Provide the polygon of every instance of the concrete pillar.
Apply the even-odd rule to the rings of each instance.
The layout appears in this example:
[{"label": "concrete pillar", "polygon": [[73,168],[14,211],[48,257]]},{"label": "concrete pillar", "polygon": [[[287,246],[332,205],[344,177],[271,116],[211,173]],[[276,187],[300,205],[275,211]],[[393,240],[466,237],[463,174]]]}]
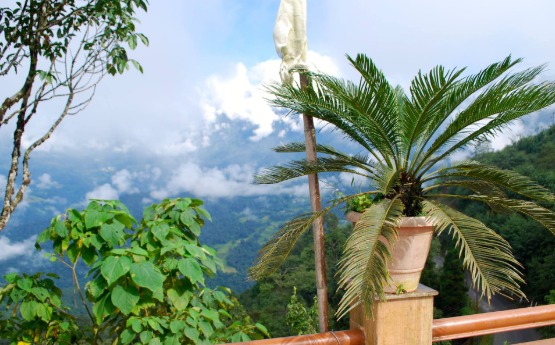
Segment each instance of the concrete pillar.
[{"label": "concrete pillar", "polygon": [[362,328],[365,334],[365,345],[400,345],[404,344],[417,345],[428,345],[432,344],[433,298],[438,294],[437,291],[420,284],[417,290],[413,292],[401,294],[390,294],[386,295],[386,301],[381,302],[376,300],[374,306],[374,320],[365,318],[364,306],[359,306],[352,310],[350,314],[350,325],[351,329]]}]

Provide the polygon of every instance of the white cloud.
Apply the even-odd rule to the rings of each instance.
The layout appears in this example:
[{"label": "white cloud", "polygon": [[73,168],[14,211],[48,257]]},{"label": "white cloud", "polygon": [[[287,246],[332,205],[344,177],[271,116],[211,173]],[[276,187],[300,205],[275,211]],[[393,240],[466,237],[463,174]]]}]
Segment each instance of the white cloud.
[{"label": "white cloud", "polygon": [[126,169],[122,169],[124,170],[119,171],[112,176],[112,185],[116,187],[116,188],[119,193],[134,194],[139,192],[138,188],[133,186],[133,177],[131,173]]},{"label": "white cloud", "polygon": [[[203,110],[203,116],[208,124],[216,123],[219,116],[225,116],[232,120],[246,120],[257,126],[250,140],[256,141],[273,133],[273,124],[277,121],[282,121],[286,123],[294,130],[300,130],[298,119],[286,118],[276,113],[268,103],[266,99],[271,96],[264,91],[264,85],[279,81],[279,59],[272,59],[257,64],[248,69],[243,63],[236,64],[231,74],[227,76],[213,75],[207,79],[205,89],[201,91],[203,97],[200,106]],[[308,58],[311,69],[332,74],[337,74],[337,68],[332,59],[314,52],[309,52]]]},{"label": "white cloud", "polygon": [[35,186],[40,189],[44,189],[59,188],[60,184],[55,181],[52,180],[52,178],[49,174],[45,173],[38,177],[38,180]]},{"label": "white cloud", "polygon": [[94,199],[109,200],[115,200],[119,199],[119,194],[118,192],[112,185],[108,184],[104,184],[102,185],[97,187],[91,191],[87,193],[86,194],[86,200]]},{"label": "white cloud", "polygon": [[156,199],[161,199],[174,196],[185,193],[190,193],[199,197],[229,197],[274,194],[290,194],[302,196],[307,195],[307,188],[305,184],[256,185],[252,184],[252,177],[255,171],[253,167],[249,165],[231,165],[222,169],[218,168],[205,168],[193,163],[184,163],[173,171],[173,175],[168,180],[167,184],[161,188],[152,191],[150,196]]},{"label": "white cloud", "polygon": [[36,254],[36,250],[34,246],[36,240],[36,236],[32,236],[22,241],[18,242],[12,242],[9,238],[4,236],[0,236],[0,262],[16,258],[16,257],[25,256],[29,257],[31,255]]}]

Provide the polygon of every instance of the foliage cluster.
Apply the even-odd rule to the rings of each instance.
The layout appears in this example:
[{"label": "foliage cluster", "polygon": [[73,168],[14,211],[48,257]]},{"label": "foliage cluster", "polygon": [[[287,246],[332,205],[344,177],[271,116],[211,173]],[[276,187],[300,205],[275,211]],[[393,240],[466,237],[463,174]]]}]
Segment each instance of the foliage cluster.
[{"label": "foliage cluster", "polygon": [[313,296],[313,303],[309,308],[297,298],[296,289],[294,286],[293,294],[287,308],[286,321],[287,325],[299,335],[308,334],[313,334],[318,333],[318,309],[317,296]]},{"label": "foliage cluster", "polygon": [[[146,208],[140,224],[133,218],[126,207],[118,201],[92,201],[83,212],[71,208],[64,216],[57,216],[38,238],[36,246],[48,241],[52,241],[53,253],[49,256],[72,270],[74,287],[86,310],[86,318],[78,318],[70,309],[62,304],[61,290],[56,287],[51,277],[43,278],[42,274],[26,275],[10,274],[5,277],[8,284],[0,289],[0,300],[12,314],[0,320],[0,337],[15,343],[73,344],[78,343],[99,344],[107,342],[114,344],[198,344],[231,341],[244,341],[269,335],[264,326],[252,323],[248,317],[236,318],[227,311],[238,308],[227,288],[211,289],[205,286],[205,276],[213,276],[222,265],[212,248],[200,244],[198,238],[205,220],[211,218],[200,199],[181,198],[162,202]],[[89,280],[82,290],[76,267],[83,264],[88,267]]]}]

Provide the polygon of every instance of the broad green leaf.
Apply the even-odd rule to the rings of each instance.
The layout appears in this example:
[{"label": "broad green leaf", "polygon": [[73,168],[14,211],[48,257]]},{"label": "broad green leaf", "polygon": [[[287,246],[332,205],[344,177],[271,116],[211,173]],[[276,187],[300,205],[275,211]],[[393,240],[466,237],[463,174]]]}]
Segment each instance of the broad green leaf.
[{"label": "broad green leaf", "polygon": [[164,293],[164,289],[161,285],[161,287],[152,292],[152,296],[155,300],[156,299],[161,302],[164,302],[165,297]]},{"label": "broad green leaf", "polygon": [[27,291],[20,289],[14,288],[10,293],[10,298],[12,301],[17,303],[18,302],[24,298],[27,294]]},{"label": "broad green leaf", "polygon": [[154,266],[151,262],[142,262],[138,263],[132,263],[130,270],[132,280],[139,286],[144,287],[154,292],[157,290],[162,288],[162,285],[165,278],[158,268]]},{"label": "broad green leaf", "polygon": [[136,246],[135,244],[135,242],[131,248],[127,250],[128,252],[137,255],[146,256],[150,256],[149,255],[148,251],[147,251],[142,248]]},{"label": "broad green leaf", "polygon": [[211,215],[205,209],[201,207],[196,207],[195,210],[200,214],[210,221],[212,221]]},{"label": "broad green leaf", "polygon": [[162,343],[160,339],[161,338],[156,337],[152,339],[151,339],[148,344],[149,345],[161,345]]},{"label": "broad green leaf", "polygon": [[78,223],[82,221],[82,217],[80,212],[74,209],[71,209],[67,211],[68,217],[69,220],[74,223]]},{"label": "broad green leaf", "polygon": [[114,218],[119,222],[123,224],[124,224],[124,226],[130,229],[132,228],[134,223],[136,223],[136,220],[129,214],[125,212],[122,212],[115,214]]},{"label": "broad green leaf", "polygon": [[199,331],[193,328],[189,328],[189,327],[185,329],[185,335],[195,343],[198,343],[199,341],[199,335],[200,335]]},{"label": "broad green leaf", "polygon": [[147,319],[147,322],[151,329],[152,329],[161,333],[165,332],[164,331],[161,327],[159,323],[156,319],[152,318],[148,318],[150,319]]},{"label": "broad green leaf", "polygon": [[199,235],[200,237],[201,229],[201,225],[196,222],[192,222],[188,227],[193,234],[198,237]]},{"label": "broad green leaf", "polygon": [[23,301],[20,306],[20,312],[24,320],[30,321],[30,320],[34,319],[37,314],[37,307],[38,303],[36,301],[32,300],[27,300],[29,301]]},{"label": "broad green leaf", "polygon": [[117,221],[115,221],[110,224],[106,223],[102,224],[99,233],[102,238],[112,247],[116,246],[123,243],[125,239],[124,225]]},{"label": "broad green leaf", "polygon": [[185,258],[180,260],[178,266],[181,273],[186,277],[190,279],[193,284],[200,282],[204,284],[204,279],[202,270],[198,262],[194,259],[189,258]]},{"label": "broad green leaf", "polygon": [[33,284],[33,281],[28,277],[21,279],[17,280],[17,281],[16,285],[20,288],[28,292],[30,292]]},{"label": "broad green leaf", "polygon": [[196,215],[195,212],[191,209],[188,208],[184,210],[183,211],[180,216],[180,219],[183,224],[189,227],[196,223],[195,218]]},{"label": "broad green leaf", "polygon": [[133,309],[139,300],[139,293],[136,287],[132,285],[125,287],[118,285],[112,290],[111,299],[114,306],[120,309],[120,310],[124,315],[128,315]]},{"label": "broad green leaf", "polygon": [[170,330],[174,333],[178,334],[179,333],[186,327],[186,323],[182,320],[172,320],[170,323]]},{"label": "broad green leaf", "polygon": [[269,337],[269,334],[267,328],[263,325],[259,323],[255,323],[255,327],[265,335]]},{"label": "broad green leaf", "polygon": [[153,332],[149,330],[146,330],[140,333],[140,339],[143,345],[144,344],[148,344],[152,338],[153,336]]},{"label": "broad green leaf", "polygon": [[134,332],[139,333],[143,330],[142,323],[141,319],[135,318],[137,317],[133,317],[129,319],[128,319],[126,323],[127,327],[129,327],[130,326],[133,330]]},{"label": "broad green leaf", "polygon": [[169,232],[169,225],[166,223],[161,223],[151,228],[153,229],[151,229],[153,235],[161,241],[167,240],[166,239],[166,238]]},{"label": "broad green leaf", "polygon": [[199,326],[200,329],[207,339],[208,338],[214,333],[214,330],[212,326],[209,322],[204,321],[200,321],[198,326]]},{"label": "broad green leaf", "polygon": [[189,198],[181,198],[176,202],[176,206],[179,210],[183,211],[187,209],[191,204],[192,200]]},{"label": "broad green leaf", "polygon": [[88,210],[85,215],[85,225],[88,229],[100,226],[103,222],[104,218],[102,213],[98,211],[94,210]]},{"label": "broad green leaf", "polygon": [[42,302],[44,302],[46,299],[51,297],[50,294],[47,289],[40,287],[33,287],[30,292]]},{"label": "broad green leaf", "polygon": [[63,220],[58,219],[55,224],[54,229],[55,233],[61,237],[64,238],[68,236],[69,232],[69,230],[67,229]]},{"label": "broad green leaf", "polygon": [[198,260],[203,260],[206,256],[206,254],[203,249],[203,248],[195,244],[185,244],[185,249],[194,257],[200,259]]},{"label": "broad green leaf", "polygon": [[181,345],[181,341],[180,341],[178,336],[176,335],[171,335],[173,336],[166,337],[165,342],[164,340],[164,345]]},{"label": "broad green leaf", "polygon": [[171,288],[167,290],[167,295],[170,300],[174,306],[178,311],[181,311],[188,307],[189,303],[191,299],[192,295],[190,291],[184,291],[184,292],[180,294],[176,289],[172,288]]},{"label": "broad green leaf", "polygon": [[79,244],[77,241],[73,241],[69,246],[66,251],[66,254],[71,263],[75,263],[79,256],[80,251]]},{"label": "broad green leaf", "polygon": [[130,270],[132,263],[131,258],[124,256],[110,256],[103,261],[101,268],[101,273],[108,283],[110,285]]},{"label": "broad green leaf", "polygon": [[44,321],[49,323],[52,317],[52,307],[49,306],[43,303],[37,303],[36,306],[36,315]]},{"label": "broad green leaf", "polygon": [[41,249],[40,243],[43,243],[50,240],[50,228],[47,228],[41,232],[38,236],[35,244],[35,248],[37,248],[38,250],[42,250]]},{"label": "broad green leaf", "polygon": [[202,309],[201,316],[202,316],[212,321],[220,320],[219,319],[219,314],[216,310],[204,309],[203,311]]},{"label": "broad green leaf", "polygon": [[89,266],[96,262],[98,258],[97,252],[96,251],[94,247],[84,247],[81,252],[81,256],[84,262]]},{"label": "broad green leaf", "polygon": [[105,317],[111,315],[115,312],[115,308],[111,301],[109,292],[106,295],[93,304],[93,312],[95,319],[96,324],[99,325],[104,321]]},{"label": "broad green leaf", "polygon": [[12,272],[14,273],[10,273],[3,276],[4,279],[10,284],[15,282],[17,277],[18,277],[18,273]]},{"label": "broad green leaf", "polygon": [[119,339],[122,344],[126,345],[132,343],[136,335],[132,330],[126,329],[120,334]]},{"label": "broad green leaf", "polygon": [[211,257],[207,257],[203,259],[201,259],[201,263],[208,268],[211,272],[215,274],[217,271],[217,265],[220,264]]}]

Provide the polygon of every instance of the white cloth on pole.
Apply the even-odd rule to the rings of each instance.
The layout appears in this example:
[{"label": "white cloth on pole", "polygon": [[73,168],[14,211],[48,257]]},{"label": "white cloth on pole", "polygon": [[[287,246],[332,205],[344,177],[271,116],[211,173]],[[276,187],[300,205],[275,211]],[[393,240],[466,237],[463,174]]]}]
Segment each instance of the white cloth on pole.
[{"label": "white cloth on pole", "polygon": [[281,0],[273,35],[277,53],[282,59],[282,63],[280,69],[280,76],[283,83],[291,84],[293,81],[293,75],[289,72],[293,68],[306,68],[307,43],[306,30],[306,17],[307,7],[306,0]]}]

